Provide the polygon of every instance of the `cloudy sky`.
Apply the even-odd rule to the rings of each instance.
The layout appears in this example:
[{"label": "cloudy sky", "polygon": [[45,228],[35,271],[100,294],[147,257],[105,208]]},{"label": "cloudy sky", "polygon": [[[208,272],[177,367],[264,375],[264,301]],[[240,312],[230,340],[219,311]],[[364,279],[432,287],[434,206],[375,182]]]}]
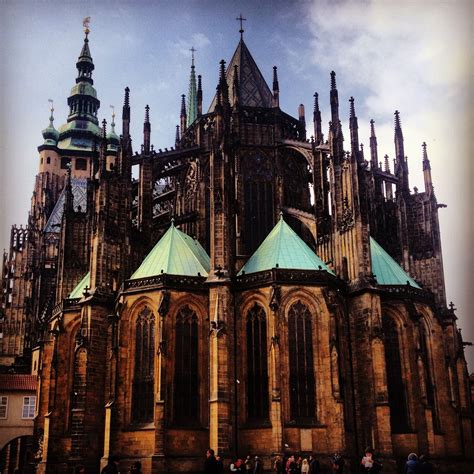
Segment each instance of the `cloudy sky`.
[{"label": "cloudy sky", "polygon": [[[91,16],[90,48],[95,63],[94,80],[101,101],[100,118],[110,119],[112,104],[120,111],[125,86],[130,86],[134,145],[139,147],[145,104],[151,107],[152,141],[157,149],[172,145],[179,118],[180,94],[187,93],[191,47],[195,46],[197,72],[203,76],[204,108],[210,103],[217,83],[219,60],[230,59],[239,39],[237,16],[241,13],[246,17],[244,38],[262,72],[270,84],[273,64],[278,66],[280,85],[280,105],[287,112],[295,116],[298,104],[305,103],[309,127],[313,92],[319,91],[324,123],[329,121],[329,72],[336,70],[342,117],[348,117],[348,97],[355,96],[361,142],[368,145],[369,119],[375,119],[380,157],[386,153],[393,159],[393,111],[400,110],[410,170],[410,186],[423,190],[421,163],[421,143],[427,142],[437,199],[449,207],[440,210],[440,218],[448,299],[455,303],[465,339],[474,340],[471,304],[473,253],[471,249],[473,227],[472,158],[473,105],[472,88],[472,1],[305,1],[269,0],[228,2],[215,0],[137,1],[41,1],[1,0],[0,5],[0,52],[2,85],[0,94],[0,247],[8,247],[10,223],[25,224],[38,163],[37,146],[42,143],[41,130],[48,125],[48,99],[54,99],[56,128],[66,121],[67,97],[76,77],[75,62],[82,46],[82,18]],[[474,349],[468,349],[467,353],[474,371]]]}]

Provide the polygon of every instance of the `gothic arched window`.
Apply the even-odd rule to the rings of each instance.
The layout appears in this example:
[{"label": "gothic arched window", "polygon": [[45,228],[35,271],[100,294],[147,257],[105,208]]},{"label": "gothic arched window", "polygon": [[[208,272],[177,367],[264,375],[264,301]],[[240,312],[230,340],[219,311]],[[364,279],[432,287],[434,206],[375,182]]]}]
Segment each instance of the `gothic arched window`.
[{"label": "gothic arched window", "polygon": [[248,312],[246,321],[247,345],[247,412],[249,420],[267,420],[269,407],[268,380],[267,351],[267,344],[266,315],[264,309],[256,303]]},{"label": "gothic arched window", "polygon": [[390,417],[392,432],[399,433],[407,431],[409,426],[407,402],[405,386],[402,369],[402,364],[399,335],[397,325],[394,319],[386,315],[383,319],[383,328],[385,339],[385,354],[387,378],[388,392],[390,408]]},{"label": "gothic arched window", "polygon": [[273,201],[273,177],[271,164],[269,159],[260,155],[246,157],[243,163],[244,213],[244,227],[245,249],[248,254],[252,254],[272,229],[274,224]]},{"label": "gothic arched window", "polygon": [[314,419],[316,415],[315,384],[312,332],[311,314],[307,306],[300,301],[298,301],[290,307],[288,315],[289,349],[289,354],[290,372],[289,377],[290,399],[290,411],[292,420]]},{"label": "gothic arched window", "polygon": [[155,318],[152,312],[148,307],[144,307],[140,312],[137,318],[135,326],[135,351],[134,372],[132,394],[132,421],[136,423],[145,423],[153,421],[154,411],[154,386],[155,332]]},{"label": "gothic arched window", "polygon": [[434,428],[438,430],[440,429],[439,423],[439,419],[436,400],[435,389],[432,376],[430,360],[428,348],[428,333],[424,323],[420,322],[419,328],[420,354],[423,362],[424,376],[426,391],[427,402],[432,410]]},{"label": "gothic arched window", "polygon": [[185,306],[177,313],[175,332],[176,337],[175,342],[175,356],[174,389],[173,405],[174,411],[174,422],[180,425],[187,424],[198,421],[199,417],[199,383],[198,360],[198,319],[196,313],[189,306]]}]

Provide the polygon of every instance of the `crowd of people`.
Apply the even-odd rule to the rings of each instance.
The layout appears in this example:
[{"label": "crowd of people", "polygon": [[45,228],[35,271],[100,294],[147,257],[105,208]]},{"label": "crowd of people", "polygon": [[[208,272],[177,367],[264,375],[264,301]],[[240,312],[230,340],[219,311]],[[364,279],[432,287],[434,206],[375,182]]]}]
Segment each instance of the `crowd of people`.
[{"label": "crowd of people", "polygon": [[[239,458],[225,465],[220,456],[215,454],[214,449],[207,449],[204,465],[204,474],[222,474],[226,472],[242,472],[248,474],[262,474],[264,470],[262,459],[258,456],[248,456],[244,459]],[[318,474],[322,472],[320,463],[315,454],[305,457],[292,454],[286,457],[276,455],[272,461],[271,471],[277,474]],[[434,466],[425,454],[418,457],[416,453],[410,453],[404,467],[404,474],[435,474]],[[373,448],[367,447],[360,462],[360,472],[368,474],[378,474],[383,472],[383,464],[376,455]],[[335,453],[330,460],[331,471],[335,474],[344,474],[345,466],[344,457],[339,453]],[[102,469],[101,474],[118,474],[119,457],[111,456],[107,465]],[[138,474],[142,473],[141,462],[135,461],[127,472]],[[74,474],[85,474],[86,470],[82,464],[74,469]]]},{"label": "crowd of people", "polygon": [[[210,449],[206,453],[206,459],[204,469],[204,474],[220,474],[226,472],[244,472],[247,474],[259,474],[264,472],[263,467],[263,463],[259,456],[252,457],[248,456],[244,459],[239,458],[229,464],[226,469],[222,460],[219,456],[215,456],[214,450]],[[284,458],[278,455],[272,460],[272,472],[279,474],[321,474],[321,466],[315,454],[306,457],[293,455]],[[432,474],[436,471],[426,455],[421,455],[419,458],[415,453],[411,453],[408,457],[404,469],[405,474]],[[379,458],[375,457],[375,452],[373,448],[367,447],[360,462],[360,472],[370,474],[378,474],[383,472],[383,465]],[[345,461],[343,456],[339,453],[335,453],[330,460],[331,471],[335,474],[344,474],[345,466]]]}]

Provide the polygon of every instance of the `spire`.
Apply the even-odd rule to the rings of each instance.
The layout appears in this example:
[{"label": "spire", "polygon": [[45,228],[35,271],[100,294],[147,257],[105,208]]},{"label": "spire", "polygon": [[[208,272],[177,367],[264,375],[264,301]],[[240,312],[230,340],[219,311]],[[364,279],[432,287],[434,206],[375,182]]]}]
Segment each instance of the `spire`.
[{"label": "spire", "polygon": [[396,159],[397,164],[396,168],[395,173],[399,179],[400,189],[406,192],[409,192],[408,174],[408,168],[406,158],[404,152],[404,142],[403,135],[401,127],[400,115],[397,109],[394,114],[395,116],[394,122],[395,128],[394,138]]},{"label": "spire", "polygon": [[361,161],[360,157],[359,148],[358,125],[358,121],[357,117],[355,113],[354,98],[351,96],[349,100],[350,104],[350,116],[349,123],[351,138],[351,147],[353,159],[358,159],[356,160]]},{"label": "spire", "polygon": [[130,90],[128,86],[125,89],[124,99],[124,103],[122,111],[122,133],[124,137],[129,137],[130,114],[130,110],[129,97]]},{"label": "spire", "polygon": [[404,151],[404,142],[403,135],[401,127],[400,115],[398,110],[396,110],[394,114],[395,116],[394,122],[395,128],[395,134],[394,136],[396,152],[396,158],[399,159],[404,157],[405,156]]},{"label": "spire", "polygon": [[77,61],[76,65],[78,73],[74,85],[71,90],[71,94],[68,99],[68,104],[70,109],[68,119],[68,123],[77,119],[88,120],[98,126],[97,112],[100,106],[100,102],[97,98],[97,93],[93,86],[92,72],[94,69],[94,64],[90,53],[88,36],[90,31],[88,26],[90,19],[89,17],[83,21],[85,34],[84,43]]},{"label": "spire", "polygon": [[89,47],[89,43],[88,36],[90,32],[89,26],[90,18],[91,17],[87,17],[83,22],[85,36],[84,37],[84,43],[77,61],[76,66],[78,70],[78,76],[76,79],[76,83],[83,82],[87,82],[93,85],[92,74],[93,69],[94,71],[94,66]]},{"label": "spire", "polygon": [[109,105],[112,110],[112,114],[111,129],[107,136],[108,145],[107,148],[107,152],[117,152],[120,142],[120,140],[115,131],[115,109],[113,105]]},{"label": "spire", "polygon": [[301,124],[305,127],[305,109],[304,104],[300,104],[298,107],[298,117]]},{"label": "spire", "polygon": [[102,122],[101,137],[101,143],[99,151],[99,173],[102,173],[106,171],[106,161],[107,139],[107,134],[106,127],[107,123],[105,119],[104,118]]},{"label": "spire", "polygon": [[220,72],[219,83],[222,96],[222,103],[224,107],[229,106],[230,106],[229,95],[229,89],[226,74],[226,70],[225,66],[226,64],[225,60],[222,59],[220,62]]},{"label": "spire", "polygon": [[144,152],[149,155],[150,149],[150,142],[151,130],[151,126],[149,118],[149,112],[150,108],[148,104],[147,104],[145,108],[145,118],[143,131],[144,135]]},{"label": "spire", "polygon": [[[240,41],[229,63],[225,73],[225,78],[227,83],[230,87],[228,94],[229,98],[232,98],[232,85],[234,65],[238,65],[239,77],[239,87],[240,91],[239,100],[240,106],[249,107],[273,108],[273,94],[260,71],[244,41]],[[217,98],[215,95],[209,108],[209,112],[213,112],[217,102]],[[225,100],[225,92],[221,85],[221,98],[224,106]]]},{"label": "spire", "polygon": [[178,147],[180,139],[180,129],[179,125],[176,125],[176,129],[175,142],[175,147]]},{"label": "spire", "polygon": [[198,117],[202,115],[202,76],[200,75],[198,75],[198,79],[197,98],[197,115]]},{"label": "spire", "polygon": [[277,66],[273,66],[273,106],[275,107],[279,107],[279,86],[277,70]]},{"label": "spire", "polygon": [[185,94],[181,94],[181,110],[180,114],[181,128],[181,135],[185,135],[184,134],[186,130],[187,117],[186,108]]},{"label": "spire", "polygon": [[378,166],[378,158],[377,143],[377,139],[375,133],[374,123],[375,123],[373,119],[371,119],[370,124],[371,128],[370,143],[371,169],[376,169]]},{"label": "spire", "polygon": [[385,153],[384,160],[384,171],[388,173],[391,173],[389,160],[389,156],[386,154]]},{"label": "spire", "polygon": [[427,147],[426,142],[423,142],[422,146],[423,150],[423,172],[424,178],[425,192],[430,195],[433,191],[433,187],[431,173],[431,168],[429,159],[427,153]]},{"label": "spire", "polygon": [[73,211],[73,198],[71,178],[71,170],[72,166],[70,161],[66,166],[66,176],[65,195],[64,208],[65,212],[69,212]]},{"label": "spire", "polygon": [[322,126],[321,113],[319,106],[319,97],[317,91],[314,94],[314,109],[313,114],[314,132],[315,140],[317,145],[321,144],[323,140],[322,130]]},{"label": "spire", "polygon": [[193,46],[190,50],[192,54],[192,62],[191,66],[189,86],[188,97],[188,105],[187,124],[187,128],[194,122],[198,115],[197,108],[198,108],[197,101],[197,93],[196,80],[194,59],[194,54],[196,50]]},{"label": "spire", "polygon": [[338,92],[336,86],[336,75],[334,71],[331,71],[331,88],[330,95],[331,115],[331,119],[333,127],[338,127],[339,121],[339,113]]}]

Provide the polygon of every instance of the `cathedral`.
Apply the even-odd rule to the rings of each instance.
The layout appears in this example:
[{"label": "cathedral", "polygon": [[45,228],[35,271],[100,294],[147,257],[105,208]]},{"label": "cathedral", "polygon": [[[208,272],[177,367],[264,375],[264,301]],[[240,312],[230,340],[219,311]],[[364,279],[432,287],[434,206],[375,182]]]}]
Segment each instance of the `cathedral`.
[{"label": "cathedral", "polygon": [[344,140],[335,72],[328,74],[331,120],[324,136],[318,93],[314,94],[313,126],[307,126],[303,104],[295,118],[280,109],[277,66],[270,89],[247,46],[242,30],[230,62],[221,61],[215,78],[216,90],[208,110],[203,110],[202,81],[192,58],[188,96],[182,96],[181,113],[174,146],[158,150],[151,143],[151,108],[145,106],[142,145],[134,149],[130,132],[130,114],[133,92],[126,87],[120,125],[98,121],[100,104],[93,80],[94,66],[86,27],[65,124],[55,129],[53,109],[39,149],[37,173],[27,227],[12,227],[10,251],[3,258],[0,355],[2,367],[37,374],[38,382],[32,461],[37,473],[71,473],[79,463],[96,473],[116,455],[123,473],[139,460],[145,473],[202,471],[205,452],[210,446],[227,462],[238,457],[259,456],[269,471],[275,455],[314,454],[329,473],[331,455],[341,453],[350,472],[358,472],[358,461],[367,446],[373,446],[388,473],[401,472],[409,452],[426,453],[441,472],[472,472],[473,434],[469,379],[454,307],[446,304],[437,199],[434,192],[427,146],[419,147],[425,190],[410,189],[400,112],[394,114],[394,161],[378,155],[375,123],[372,119],[369,151],[360,145],[355,100],[349,99],[349,129]]}]

